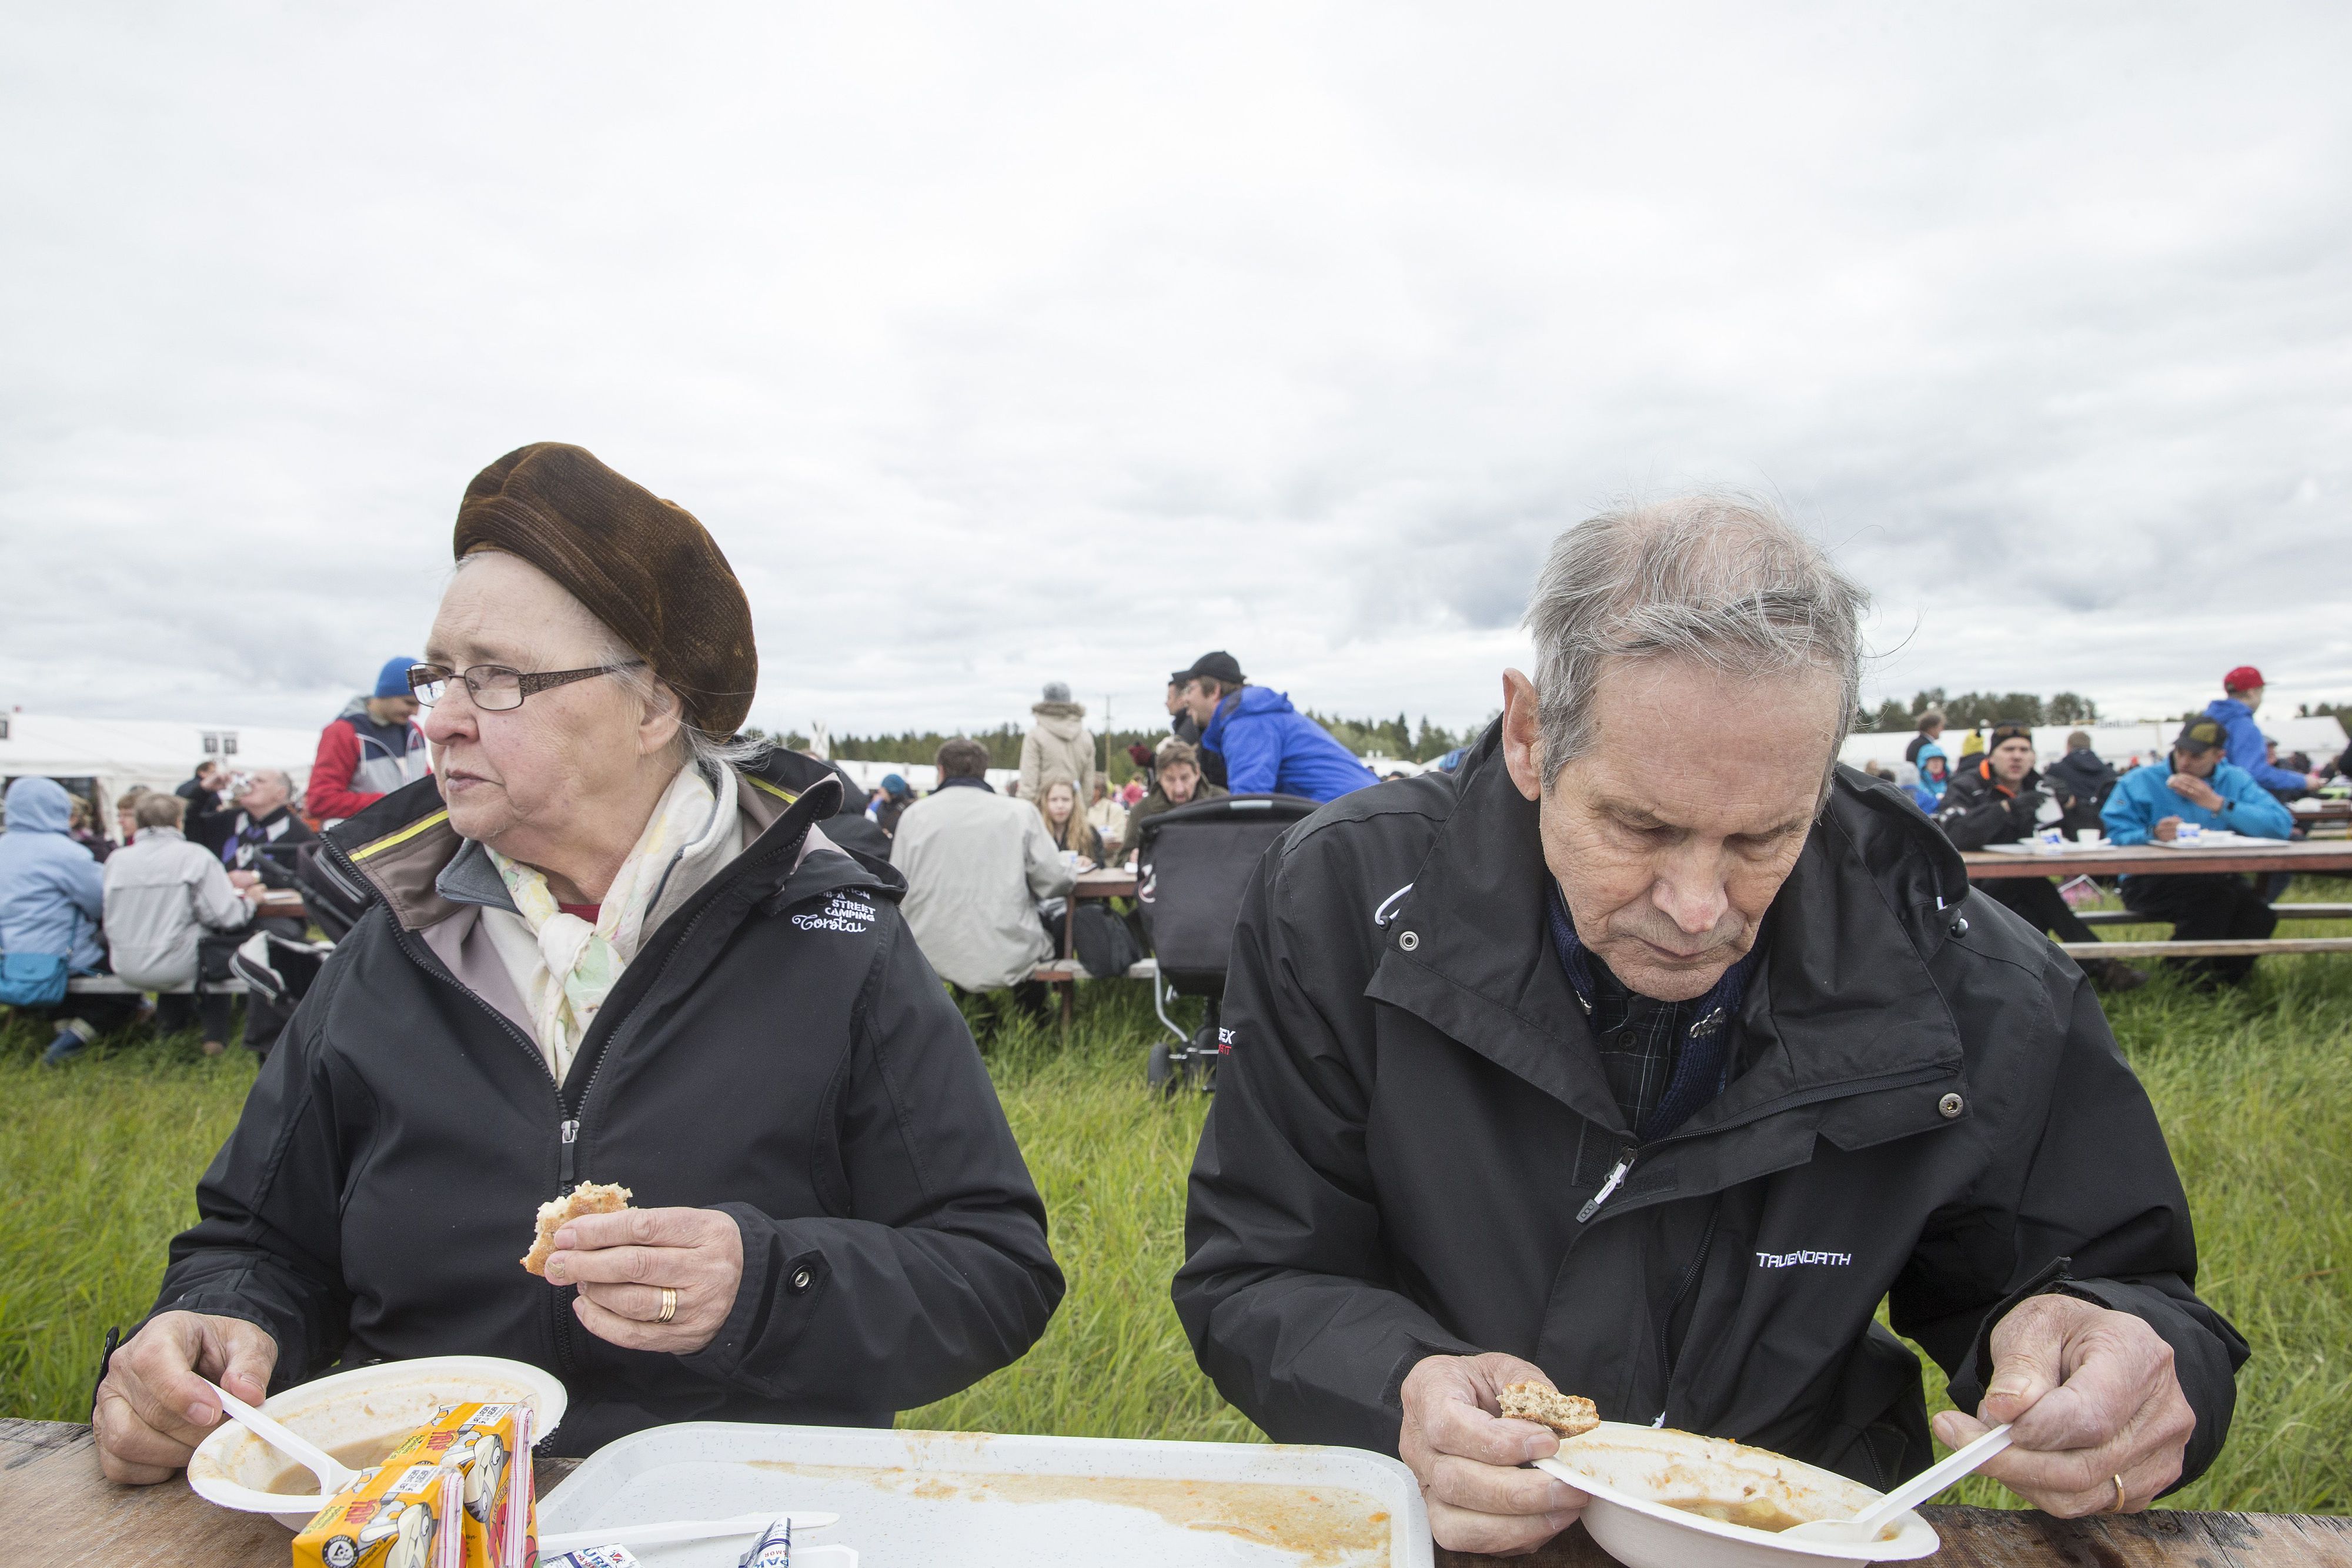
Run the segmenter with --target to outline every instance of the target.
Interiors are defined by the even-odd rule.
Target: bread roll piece
[[[1530,1420],[1550,1428],[1562,1438],[1575,1437],[1592,1430],[1601,1425],[1594,1402],[1581,1396],[1563,1395],[1535,1382],[1522,1382],[1505,1386],[1498,1400],[1503,1417]]]
[[[554,1249],[554,1237],[564,1224],[579,1216],[618,1212],[629,1207],[632,1193],[626,1186],[583,1182],[570,1193],[541,1204],[536,1216],[536,1238],[529,1251],[520,1261],[532,1274],[544,1277],[546,1262]]]

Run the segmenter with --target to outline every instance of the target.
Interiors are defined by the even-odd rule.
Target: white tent
[[[919,794],[928,793],[936,788],[938,776],[935,764],[834,758],[835,765],[842,768],[866,792],[879,787],[884,777],[896,772]],[[1004,793],[1020,779],[1018,769],[992,768],[985,770],[984,779],[1000,793]]]
[[[189,779],[200,758],[214,758],[232,771],[244,768],[279,768],[289,773],[299,802],[316,751],[318,731],[184,721],[88,719],[15,711],[0,716],[0,787],[19,777],[53,777],[79,791],[79,780],[89,780],[100,831],[112,831],[114,800],[136,784],[169,790]]]

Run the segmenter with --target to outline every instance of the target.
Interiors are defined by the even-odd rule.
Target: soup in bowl
[[[1882,1494],[1836,1474],[1748,1445],[1669,1429],[1604,1422],[1591,1431],[1561,1441],[1556,1457],[1536,1461],[1537,1467],[1591,1495],[1583,1522],[1598,1544],[1629,1568],[1785,1568],[1808,1561],[1881,1562],[1922,1557],[1937,1550],[1938,1536],[1916,1512],[1907,1513],[1879,1541],[1852,1545],[1785,1538],[1781,1532],[1806,1521],[1852,1519],[1878,1501]]]
[[[264,1412],[346,1464],[359,1469],[381,1461],[404,1435],[428,1421],[441,1406],[468,1401],[530,1403],[534,1411],[534,1432],[541,1437],[554,1429],[566,1409],[567,1392],[554,1375],[526,1364],[494,1357],[446,1356],[382,1364],[341,1373],[288,1389],[265,1401]],[[187,1467],[188,1484],[200,1497],[225,1508],[270,1514],[297,1531],[327,1503],[310,1472],[234,1422],[224,1422],[196,1448]]]

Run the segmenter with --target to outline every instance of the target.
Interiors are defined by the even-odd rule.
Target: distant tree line
[[[1939,687],[1916,692],[1908,706],[1889,696],[1875,711],[1857,714],[1856,730],[1875,733],[1895,733],[1915,730],[1920,715],[1931,707],[1941,709],[1952,728],[1971,729],[2005,722],[2032,725],[2087,725],[2098,722],[2097,704],[2077,693],[2061,692],[2046,699],[2035,693],[1965,692],[1954,697]]]
[[[1416,727],[1404,713],[1391,720],[1353,719],[1308,714],[1358,756],[1373,755],[1418,762],[1432,761],[1455,747],[1472,743],[1485,727],[1484,724],[1456,732],[1422,717]],[[958,737],[935,731],[906,731],[896,734],[835,734],[830,749],[835,758],[929,764],[945,741]],[[1115,788],[1138,776],[1139,769],[1127,753],[1131,745],[1154,747],[1169,735],[1164,724],[1150,729],[1122,729],[1097,736],[1097,745],[1108,749],[1107,774]],[[991,768],[1017,768],[1026,727],[1009,723],[992,728],[960,732],[988,747]],[[742,734],[795,750],[808,749],[810,737],[797,731],[773,732],[748,726]]]
[[[1308,716],[1323,727],[1357,756],[1379,755],[1385,758],[1419,762],[1433,761],[1458,747],[1471,744],[1484,728],[1484,724],[1457,732],[1433,724],[1424,714],[1415,728],[1402,712],[1392,720],[1352,719],[1309,711]]]

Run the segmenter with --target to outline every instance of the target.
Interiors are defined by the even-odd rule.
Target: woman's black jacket
[[[459,847],[430,778],[396,792],[331,832],[329,863],[373,898],[295,1014],[198,1191],[199,1223],[175,1239],[157,1305],[256,1322],[278,1343],[274,1387],[366,1361],[459,1353],[510,1356],[556,1372],[571,1396],[551,1452],[579,1455],[646,1425],[697,1419],[879,1425],[1013,1363],[1037,1340],[1064,1291],[1038,1198],[968,1030],[898,915],[897,873],[843,852],[801,852],[807,830],[837,810],[839,782],[824,765],[780,750],[738,781],[744,811],[765,831],[648,938],[593,1025],[561,1086],[526,1031],[458,979],[418,933],[459,913],[441,879]],[[718,1207],[740,1224],[746,1262],[734,1310],[708,1347],[686,1355],[624,1350],[587,1333],[571,1310],[571,1295],[520,1268],[540,1202],[583,1179],[627,1185],[637,1206]]]

